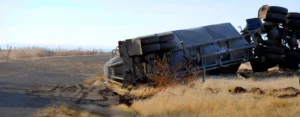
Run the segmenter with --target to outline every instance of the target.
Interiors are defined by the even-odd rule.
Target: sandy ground
[[[96,56],[78,56],[68,57],[46,58],[40,59],[22,60],[14,61],[0,62],[0,86],[9,86],[28,85],[51,84],[72,84],[79,83],[86,79],[103,72],[103,64],[109,59],[109,55],[98,55]],[[37,109],[46,107],[54,103],[52,100],[45,98],[29,96],[23,94],[6,92],[2,89],[0,92],[0,117],[30,117]]]

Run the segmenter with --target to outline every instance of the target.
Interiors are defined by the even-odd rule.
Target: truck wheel
[[[269,6],[268,9],[268,13],[274,13],[283,15],[287,15],[288,11],[288,9],[283,7],[277,6]]]
[[[296,32],[296,38],[299,39],[300,39],[300,31]]]
[[[300,13],[295,12],[291,12],[287,14],[287,19],[293,19],[300,20]]]
[[[272,46],[267,46],[269,47],[265,47],[267,53],[272,53],[282,55],[284,55],[284,49],[278,47]]]
[[[151,45],[146,45],[142,46],[143,53],[148,54],[146,53],[154,52],[160,50],[160,44],[149,44]]]
[[[168,50],[175,49],[179,48],[179,45],[175,42],[177,41],[168,41],[170,42],[161,43],[160,45],[160,49],[163,50]]]
[[[298,67],[299,61],[294,59],[295,58],[285,58],[283,62],[280,64],[279,65],[280,68],[288,69],[292,70],[296,70],[300,68]]]
[[[282,61],[280,62],[284,61],[284,59],[281,55],[275,54],[268,54],[267,53],[266,58],[269,59],[276,61]]]
[[[263,20],[266,21],[275,22],[286,23],[287,17],[285,15],[272,13],[268,13],[265,19]]]
[[[271,59],[267,57],[266,56],[266,60],[263,62],[262,62],[258,59],[254,59],[250,60],[250,63],[252,67],[252,71],[255,72],[263,72],[268,71],[268,69],[276,66],[276,65],[280,63],[278,60]]]
[[[268,71],[268,68],[261,62],[257,59],[252,59],[254,60],[250,60],[250,62],[252,69],[253,72],[263,72]]]
[[[255,54],[258,56],[264,56],[268,54],[273,54],[284,55],[284,49],[278,47],[272,46],[265,47],[259,46],[258,45],[255,49]]]
[[[300,53],[294,52],[286,52],[285,56],[288,58],[294,58],[292,59],[300,60]]]
[[[159,42],[159,38],[156,36],[150,36],[152,37],[148,37],[142,38],[140,39],[141,43],[141,44],[146,45],[155,43]]]
[[[287,20],[287,24],[292,27],[296,28],[300,28],[300,20],[294,19],[289,19],[291,20]]]

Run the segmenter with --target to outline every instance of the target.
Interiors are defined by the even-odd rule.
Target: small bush
[[[190,75],[184,76],[180,76],[180,78],[177,78],[176,76],[176,72],[179,67],[180,66],[175,67],[175,69],[171,69],[167,60],[165,57],[161,59],[157,57],[155,59],[156,61],[153,73],[150,73],[146,75],[151,79],[149,80],[153,82],[155,86],[160,87],[167,87],[176,85],[180,83],[181,84],[186,84],[196,79],[196,77],[197,77],[195,73],[191,73]]]

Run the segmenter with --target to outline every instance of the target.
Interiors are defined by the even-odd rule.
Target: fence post
[[[9,60],[9,56],[12,50],[12,46],[9,47],[8,45],[8,51],[6,57],[7,60]]]
[[[204,66],[202,69],[202,83],[205,83],[206,79],[205,80],[206,74],[206,70]]]

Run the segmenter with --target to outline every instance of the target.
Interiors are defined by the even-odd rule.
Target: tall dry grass
[[[300,117],[300,96],[294,98],[282,99],[266,95],[259,95],[250,93],[240,94],[233,94],[228,92],[228,90],[238,86],[241,86],[245,88],[251,88],[258,87],[262,89],[269,90],[287,87],[291,86],[299,89],[298,78],[296,77],[288,77],[290,78],[272,79],[261,81],[244,80],[232,79],[208,79],[206,83],[202,84],[202,82],[198,81],[194,82],[193,86],[185,85],[181,85],[173,87],[170,87],[165,90],[160,92],[150,99],[144,100],[138,100],[133,103],[132,108],[143,116],[164,116],[187,117],[221,117],[225,116],[236,117],[257,117],[255,116],[264,117]],[[212,89],[219,93],[213,93],[206,89]]]
[[[4,50],[0,50],[0,60],[9,59],[14,59],[12,60],[19,59],[23,59],[34,58],[43,57],[62,56],[81,55],[96,55],[105,53],[104,51],[100,49],[100,50],[93,49],[91,50],[76,49],[64,49],[60,48],[56,49],[52,49],[37,47],[25,47],[23,48],[9,48]]]
[[[140,86],[131,90],[122,89],[120,83],[113,81],[104,82],[107,80],[102,74],[96,77],[86,81],[83,83],[94,85],[105,85],[122,95],[130,95],[136,97],[152,96],[151,98],[143,99],[136,99],[131,106],[127,107],[123,104],[117,106],[113,106],[109,108],[93,107],[92,111],[106,111],[112,114],[116,114],[122,117],[121,113],[125,112],[128,114],[123,114],[123,117],[130,115],[130,113],[137,113],[143,117],[159,117],[163,116],[168,117],[225,117],[223,116],[237,117],[300,117],[300,97],[288,98],[278,98],[270,95],[250,93],[235,94],[228,92],[236,87],[240,86],[248,90],[257,87],[263,90],[270,90],[288,87],[293,87],[300,89],[297,76],[266,79],[260,80],[250,80],[240,79],[236,77],[223,77],[221,78],[209,77],[204,84],[199,79],[185,84],[179,84],[167,87],[156,87]],[[66,109],[65,108],[59,108],[49,111],[43,108],[42,113],[50,115]],[[85,110],[78,110],[68,109],[74,113],[79,113],[84,112],[86,116],[92,114]],[[57,115],[52,117],[58,117]]]
[[[248,90],[255,88],[258,88],[262,90],[271,92],[275,89],[290,87],[300,89],[298,76],[286,77],[284,73],[280,76],[269,77],[268,79],[255,77],[247,79],[242,79],[237,76],[217,77],[209,77],[204,84],[201,80],[195,80],[193,76],[185,79],[192,78],[189,82],[181,83],[176,82],[169,77],[168,68],[164,65],[165,61],[158,61],[156,72],[150,75],[156,77],[153,80],[157,87],[156,88],[152,87],[143,86],[129,91],[125,89],[121,89],[121,84],[115,83],[111,81],[107,84],[103,84],[105,78],[101,77],[102,80],[97,80],[90,84],[99,85],[106,85],[120,94],[125,96],[125,94],[137,97],[152,96],[152,97],[144,100],[138,99],[134,101],[130,108],[144,117],[159,117],[163,116],[168,117],[172,116],[179,117],[221,117],[225,116],[236,117],[252,117],[256,116],[263,117],[296,117],[300,116],[300,97],[288,98],[279,98],[268,94],[270,93],[262,94],[252,93],[234,94],[229,91],[237,87],[242,87]],[[240,69],[247,69],[251,68],[249,63],[241,65]],[[263,73],[258,77],[263,77]],[[290,92],[281,92],[285,94]],[[257,79],[259,80],[252,80]]]

